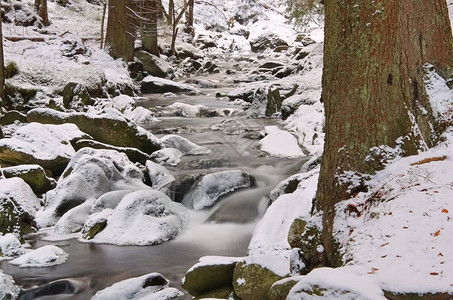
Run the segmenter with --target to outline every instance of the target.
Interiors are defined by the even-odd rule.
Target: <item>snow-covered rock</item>
[[[292,158],[303,157],[305,155],[298,143],[297,137],[287,131],[283,130],[277,129],[267,135],[259,141],[259,146],[261,151],[270,156]]]
[[[144,93],[165,93],[169,92],[176,93],[180,93],[194,95],[202,93],[196,88],[186,84],[180,83],[170,80],[152,76],[148,76],[143,79],[142,84],[141,91]]]
[[[62,249],[56,246],[52,245],[47,245],[31,251],[9,262],[20,267],[47,267],[56,265],[61,264],[65,262],[68,256]]]
[[[157,190],[161,190],[161,188],[175,180],[175,177],[164,167],[151,161],[147,161],[146,164],[146,168],[148,175],[150,178],[152,184],[152,188]]]
[[[33,192],[29,185],[25,183],[22,179],[17,177],[2,180],[0,176],[0,219],[3,220],[0,225],[0,232],[4,233],[13,233],[21,235],[29,231],[36,213],[40,206],[39,200]]]
[[[146,189],[133,192],[124,197],[108,218],[106,227],[91,240],[100,243],[107,243],[121,245],[149,245],[161,243],[170,239],[176,236],[187,222],[189,218],[187,210],[180,204],[173,202],[163,193],[152,189]]]
[[[0,235],[0,257],[16,257],[21,255],[25,253],[25,250],[18,239],[15,235],[11,233],[8,233],[4,235]]]
[[[19,165],[17,166],[9,167],[0,169],[0,172],[7,178],[17,177],[21,178],[31,187],[35,194],[40,195],[48,191],[56,186],[55,179],[47,177],[45,170],[41,166],[37,165]]]
[[[210,150],[205,147],[200,146],[194,143],[189,140],[178,135],[167,135],[163,137],[162,136],[161,140],[165,147],[170,148],[175,148],[180,150],[183,154],[184,155],[201,155],[210,154],[212,150]]]
[[[184,103],[179,102],[175,102],[165,108],[165,111],[169,111],[170,114],[176,116],[186,117],[190,118],[201,117],[203,111],[208,111],[207,107],[203,105],[192,105]]]
[[[71,145],[71,141],[89,137],[88,135],[83,132],[74,124],[51,125],[45,125],[37,123],[31,123],[17,129],[17,130],[10,138],[0,139],[0,160],[12,164],[37,164],[51,171],[56,174],[60,174],[68,163],[75,151]]]
[[[16,285],[14,280],[11,275],[4,274],[0,269],[0,299],[6,299],[6,297],[11,297],[7,299],[17,299],[17,296],[18,298],[20,292],[20,288]]]
[[[176,289],[169,287],[169,282],[165,277],[158,273],[151,273],[138,277],[132,278],[118,282],[109,287],[97,292],[90,300],[130,299],[131,300],[163,300],[178,299],[183,296],[183,293]]]
[[[119,111],[136,123],[139,124],[147,124],[157,122],[158,120],[151,111],[143,107],[139,106],[137,108],[134,98],[126,95],[121,95],[114,97],[111,101],[112,106]]]
[[[129,161],[125,155],[112,150],[98,150],[90,148],[83,148],[77,152],[71,160],[63,174],[58,181],[56,189],[49,191],[46,195],[46,203],[44,209],[40,211],[37,217],[37,222],[40,227],[46,227],[55,224],[58,219],[71,209],[83,203],[90,198],[96,199],[105,193],[115,190],[144,188],[145,186],[142,181],[142,173],[133,163]]]
[[[166,148],[159,150],[152,153],[150,157],[153,161],[162,165],[166,165],[175,166],[181,161],[181,156],[182,158],[183,154],[179,149],[173,148]]]
[[[241,134],[245,132],[245,125],[238,121],[234,119],[225,119],[211,126],[210,129],[216,131],[221,131],[225,134],[230,135],[237,135]]]
[[[240,170],[230,170],[228,171],[223,171],[209,174],[204,176],[192,189],[189,194],[184,197],[183,204],[189,207],[192,207],[197,210],[212,206],[217,202],[220,197],[241,188],[250,187],[252,182],[250,175]]]

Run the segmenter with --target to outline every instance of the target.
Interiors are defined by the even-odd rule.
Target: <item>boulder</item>
[[[181,203],[183,200],[187,193],[188,194],[190,190],[194,185],[194,184],[198,182],[203,175],[199,174],[196,175],[192,174],[181,174],[176,176],[174,181],[170,183],[167,187],[167,195],[175,202]]]
[[[143,176],[141,171],[123,154],[112,150],[100,150],[89,148],[81,148],[73,157],[62,175],[58,181],[56,189],[49,191],[46,195],[46,202],[44,210],[40,211],[36,218],[39,226],[44,227],[54,225],[66,212],[90,199],[96,199],[108,192],[121,189],[132,189],[145,188],[146,186],[142,181]]]
[[[187,207],[192,207],[197,210],[212,206],[217,203],[220,197],[239,189],[249,187],[251,186],[252,180],[251,176],[247,173],[239,170],[229,170],[209,174],[204,176],[197,184],[193,186],[190,192],[184,197],[183,204]]]
[[[9,110],[11,111],[7,111],[2,115],[0,117],[0,125],[8,125],[12,124],[16,121],[18,121],[22,123],[28,123],[28,121],[26,115],[18,111],[14,110]]]
[[[271,287],[269,293],[268,299],[271,300],[286,300],[289,293],[292,288],[297,284],[301,277],[297,276],[295,277],[291,277],[280,280],[274,283]]]
[[[18,177],[24,180],[32,189],[35,194],[39,196],[54,188],[55,188],[56,184],[55,180],[46,176],[45,170],[41,166],[37,165],[18,165],[20,166],[9,167],[1,169],[1,171],[6,178]]]
[[[82,55],[89,54],[89,50],[88,49],[84,44],[81,38],[80,37],[76,37],[72,36],[74,37],[69,37],[62,40],[61,43],[60,49],[62,53],[63,56],[69,57],[73,57],[77,55]]]
[[[126,154],[130,161],[140,163],[144,165],[146,161],[150,159],[150,155],[147,154],[135,148],[125,147],[117,147],[92,140],[87,139],[83,139],[77,141],[74,146],[75,150],[77,151],[83,148],[87,147],[95,149],[101,149],[114,150],[118,152]]]
[[[5,138],[0,140],[0,161],[7,165],[37,164],[57,175],[63,171],[70,159],[76,153],[71,145],[71,141],[83,138],[89,138],[89,136],[83,132],[74,124],[50,125],[45,125],[38,123],[31,123],[19,128],[10,138]]]
[[[35,214],[40,205],[39,200],[28,185],[20,178],[10,178],[8,179],[0,179],[0,232],[4,234],[9,233],[17,234],[20,236],[33,231]]]
[[[85,223],[89,217],[91,213],[91,209],[94,203],[94,199],[89,199],[81,204],[71,209],[64,214],[58,221],[55,225],[54,230],[56,232],[59,234],[70,234],[80,232],[84,226]]]
[[[18,238],[12,233],[7,233],[3,235],[1,233],[0,236],[0,257],[8,257],[6,258],[16,257],[24,254],[25,250]],[[0,286],[1,288],[1,283]]]
[[[199,296],[203,294],[225,288],[229,290],[232,288],[233,280],[233,272],[237,262],[241,260],[241,258],[207,256],[200,258],[200,261],[188,270],[183,281],[182,287],[188,291],[193,296]]]
[[[273,33],[271,32],[266,32],[255,38],[251,40],[250,39],[250,44],[252,52],[263,52],[267,49],[273,49],[280,46],[288,46],[287,42],[282,39]]]
[[[278,256],[267,255],[257,256],[247,257],[243,262],[238,262],[234,269],[233,276],[234,293],[242,300],[264,300],[268,299],[269,291],[274,283],[288,276],[289,276],[289,265],[288,261]]]
[[[153,123],[157,121],[157,119],[153,113],[150,110],[140,106],[137,107],[134,98],[126,95],[120,95],[111,99],[110,103],[112,107],[116,109],[122,113],[133,121],[139,124],[144,124]]]
[[[80,110],[84,108],[85,106],[92,105],[93,101],[90,96],[88,90],[86,86],[82,84],[74,82],[69,82],[71,83],[66,84],[62,91],[63,97],[63,104],[66,109],[73,109]]]
[[[148,188],[149,189],[138,190],[126,195],[116,207],[108,218],[106,227],[100,232],[95,235],[92,241],[100,243],[104,243],[122,245],[152,245],[161,243],[171,239],[177,235],[188,221],[189,217],[187,210],[181,204],[173,202],[170,198],[161,192]]]
[[[203,34],[199,34],[196,39],[196,43],[201,50],[209,48],[217,48],[217,44],[216,43],[211,36]]]
[[[153,189],[160,190],[165,186],[174,181],[175,177],[164,167],[158,164],[151,161],[147,161],[146,164],[146,170],[151,182],[152,186]]]
[[[15,283],[13,277],[9,275],[5,274],[0,269],[0,299],[17,299],[21,290]]]
[[[61,264],[65,262],[68,256],[62,249],[56,246],[52,245],[47,245],[33,250],[9,262],[10,264],[17,265],[20,267],[47,267],[56,265]]]
[[[171,80],[160,78],[152,76],[148,76],[143,79],[141,89],[142,93],[166,93],[168,92],[195,95],[202,93],[197,89],[191,86],[181,83],[176,82]]]
[[[225,134],[230,135],[237,135],[241,134],[245,132],[245,125],[244,125],[240,122],[234,119],[225,119],[215,124],[210,127],[211,130],[217,131],[221,131]]]
[[[150,159],[155,162],[162,165],[166,165],[175,166],[180,163],[182,155],[184,154],[178,149],[174,148],[166,148],[156,151],[151,154]]]
[[[84,224],[82,230],[82,238],[86,240],[90,240],[92,239],[107,226],[107,221],[110,216],[112,212],[112,210],[108,209],[104,209],[104,210],[98,213],[96,213],[92,214]]]
[[[183,155],[201,155],[210,154],[212,150],[210,150],[205,147],[200,146],[194,143],[189,140],[178,135],[166,135],[160,139],[166,148],[175,148],[181,151]]]
[[[169,73],[170,67],[164,60],[146,51],[141,50],[135,52],[135,56],[142,62],[144,70],[148,72],[149,75],[157,77],[163,78],[167,77]]]
[[[112,109],[106,109],[101,115],[95,115],[83,113],[68,113],[60,112],[50,109],[39,108],[31,110],[27,113],[28,121],[52,124],[74,123],[84,132],[90,135],[94,140],[115,146],[122,147],[129,147],[136,148],[145,153],[149,154],[162,148],[162,143],[153,135],[144,129],[127,119],[120,113],[116,110]]]

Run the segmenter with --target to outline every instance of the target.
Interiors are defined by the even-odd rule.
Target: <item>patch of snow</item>
[[[284,130],[275,130],[260,140],[260,150],[268,155],[277,157],[294,158],[301,157],[305,156],[305,155],[299,145],[296,137],[292,134]]]
[[[0,299],[6,299],[7,296],[12,298],[9,299],[17,299],[21,290],[20,289],[15,283],[15,282],[12,276],[5,274],[0,269]]]
[[[8,233],[4,235],[0,235],[0,248],[1,252],[0,261],[4,258],[9,258],[19,256],[24,254],[25,250],[18,239],[15,235],[11,233]]]
[[[35,216],[36,212],[40,207],[40,202],[36,195],[33,192],[29,185],[22,179],[17,177],[5,179],[0,179],[0,199],[13,199],[17,206],[19,210],[31,216]]]
[[[158,150],[153,152],[150,157],[152,160],[162,165],[166,165],[175,166],[181,162],[181,158],[183,154],[179,149],[173,148],[163,148],[165,149]]]
[[[52,245],[47,245],[31,251],[9,262],[20,267],[47,267],[56,265],[61,264],[65,262],[68,256],[62,249],[56,246]]]
[[[187,139],[177,135],[166,135],[160,139],[165,146],[165,147],[170,148],[175,148],[181,151],[183,155],[201,155],[210,154],[212,150],[210,150],[205,147],[199,146]]]

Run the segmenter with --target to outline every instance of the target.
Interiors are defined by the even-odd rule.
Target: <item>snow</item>
[[[150,157],[152,160],[162,165],[167,165],[174,166],[178,165],[181,161],[181,156],[182,158],[183,154],[179,149],[173,148],[165,148],[160,150],[159,150],[152,153]]]
[[[149,75],[144,78],[143,81],[144,84],[148,83],[152,83],[156,86],[160,87],[164,87],[166,86],[171,88],[169,89],[177,89],[178,92],[185,91],[185,92],[189,92],[192,94],[200,94],[201,92],[197,89],[189,85],[177,82],[167,79],[151,76]]]
[[[246,265],[254,264],[259,265],[263,268],[267,269],[271,271],[277,275],[282,277],[286,277],[290,273],[289,266],[289,261],[285,258],[277,256],[270,254],[266,254],[262,255],[250,255],[245,258]]]
[[[174,181],[175,177],[164,167],[151,161],[147,161],[146,164],[146,168],[152,184],[152,188],[157,190],[161,190],[162,188],[163,187],[169,183]]]
[[[205,109],[207,109],[207,107],[203,105],[192,105],[184,103],[178,102],[176,102],[166,107],[168,109],[175,110],[179,116],[191,118],[195,118],[196,117],[200,114],[200,110]]]
[[[4,235],[0,235],[0,247],[1,253],[0,260],[4,257],[9,258],[22,255],[25,251],[17,237],[13,234],[12,233],[8,233]]]
[[[222,265],[229,265],[234,264],[243,260],[245,258],[241,257],[237,257],[217,256],[204,256],[199,259],[199,262],[192,266],[186,273],[189,273],[198,268],[207,266]]]
[[[14,279],[9,275],[5,274],[0,269],[0,299],[6,299],[7,295],[11,295],[8,297],[12,297],[9,299],[16,299],[18,296],[20,292],[20,288],[19,287],[15,285]]]
[[[446,83],[445,79],[438,75],[432,65],[425,65],[424,68],[426,73],[426,77],[425,82],[427,92],[433,112],[435,117],[438,118],[442,116],[446,117],[451,114],[453,107],[453,93]]]
[[[296,137],[292,134],[287,131],[283,130],[274,130],[259,142],[260,146],[260,150],[270,156],[289,158],[294,158],[301,157],[305,156],[305,155],[299,145]]]
[[[137,300],[148,300],[177,299],[183,295],[180,291],[174,288],[169,288],[169,281],[159,273],[151,273],[138,277],[132,278],[118,282],[109,287],[97,292],[91,299],[96,300],[122,299]]]
[[[29,185],[22,179],[17,177],[6,179],[0,179],[0,199],[12,199],[19,210],[31,216],[35,216],[36,212],[39,208],[40,204],[39,200],[33,192]]]
[[[68,256],[62,249],[56,246],[52,245],[47,245],[31,251],[9,262],[20,267],[47,267],[61,264],[65,262]]]
[[[166,135],[160,139],[165,146],[165,147],[170,148],[176,148],[181,151],[183,155],[201,155],[210,154],[212,150],[210,150],[205,147],[199,146],[187,139],[177,135]]]

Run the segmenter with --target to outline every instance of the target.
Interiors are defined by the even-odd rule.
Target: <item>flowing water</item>
[[[197,156],[186,156],[177,167],[167,167],[174,174],[183,174],[208,173],[228,169],[239,169],[249,173],[256,179],[253,188],[240,190],[225,197],[213,208],[200,211],[191,211],[191,223],[175,239],[159,245],[151,246],[121,246],[81,243],[76,240],[62,241],[55,243],[70,255],[64,264],[52,267],[40,268],[19,268],[6,262],[0,262],[1,268],[6,274],[10,274],[22,288],[34,291],[22,295],[21,299],[88,299],[97,291],[111,285],[115,282],[153,272],[159,272],[170,280],[172,286],[179,288],[185,272],[204,255],[244,256],[254,227],[267,208],[267,195],[279,182],[297,171],[305,160],[273,158],[260,156],[254,146],[256,141],[246,137],[268,125],[278,125],[278,119],[247,119],[243,109],[237,106],[230,105],[227,101],[216,99],[213,94],[218,91],[227,91],[232,88],[219,83],[232,81],[221,77],[214,77],[219,86],[215,88],[203,89],[205,95],[197,96],[182,96],[166,98],[161,95],[148,95],[148,99],[137,101],[138,105],[151,108],[166,106],[175,102],[204,105],[222,111],[227,111],[229,118],[234,118],[245,124],[248,132],[240,135],[227,135],[209,128],[226,117],[198,118],[188,118],[171,116],[164,113],[158,118],[163,121],[145,127],[153,132],[174,127],[187,126],[193,132],[180,134],[194,142],[212,150],[211,155]],[[210,169],[192,169],[202,160],[211,160],[222,162]],[[31,240],[33,248],[51,243],[42,240],[39,235]],[[52,292],[60,295],[49,296]],[[48,284],[57,280],[52,286]],[[185,299],[192,298],[186,294]],[[41,290],[35,290],[41,286]]]

